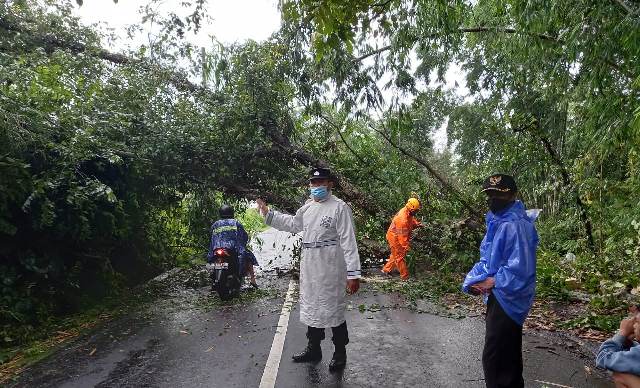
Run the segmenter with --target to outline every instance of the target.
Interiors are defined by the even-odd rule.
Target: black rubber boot
[[[332,339],[335,348],[333,356],[331,361],[329,367],[330,372],[338,371],[344,369],[347,360],[346,351],[346,346],[349,342],[348,331],[346,321],[340,325],[332,328],[333,335]]]
[[[319,362],[322,358],[322,353],[321,348],[319,343],[315,344],[309,343],[303,352],[293,355],[292,358],[293,362],[297,363],[308,362]]]
[[[345,368],[347,360],[346,350],[343,346],[341,349],[336,348],[332,358],[329,365],[329,371],[332,372],[342,370]]]

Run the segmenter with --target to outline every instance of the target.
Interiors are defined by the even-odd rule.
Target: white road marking
[[[293,296],[295,291],[296,285],[295,281],[291,280],[289,286],[282,309],[270,352],[265,367],[259,387],[262,388],[271,388],[275,387],[276,380],[287,331],[290,312],[293,304]]]
[[[574,387],[559,384],[555,383],[538,380],[533,380],[536,382],[540,383],[544,385],[550,385],[555,387],[566,388],[572,388]]]

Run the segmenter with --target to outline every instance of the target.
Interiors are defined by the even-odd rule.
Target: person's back
[[[227,205],[223,205],[220,209],[220,219],[214,222],[211,227],[211,238],[210,247],[208,255],[208,262],[212,260],[214,249],[223,248],[233,250],[237,253],[239,260],[243,261],[248,240],[248,236],[244,228],[240,222],[233,218],[234,214],[233,209]]]
[[[222,219],[213,223],[211,229],[211,250],[220,248],[231,249],[240,254],[246,245],[247,239],[243,238],[246,234],[242,225],[240,222],[234,219]]]

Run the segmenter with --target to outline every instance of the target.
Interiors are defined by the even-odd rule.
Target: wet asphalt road
[[[49,357],[24,372],[12,386],[19,387],[258,387],[272,343],[289,279],[263,272],[259,283],[271,291],[247,303],[225,306],[211,305],[215,299],[206,288],[179,288],[169,297],[158,301],[147,308],[111,322],[63,346]],[[348,366],[342,374],[328,373],[328,363],[332,355],[331,330],[327,330],[327,338],[323,343],[323,360],[316,364],[293,364],[289,357],[306,346],[305,328],[299,321],[297,305],[292,310],[275,387],[484,387],[480,357],[484,338],[484,323],[481,317],[457,319],[430,313],[439,309],[423,301],[416,310],[407,309],[403,296],[377,291],[375,278],[369,280],[357,295],[350,296],[347,317],[351,342],[348,347]],[[585,366],[593,368],[593,355],[587,350],[569,352],[559,343],[564,341],[549,334],[526,333],[524,343],[525,377],[527,387],[559,386],[582,387],[613,387],[610,382],[585,372]],[[263,268],[287,266],[285,257],[268,264],[279,247],[281,235],[268,231],[262,249],[256,253]]]
[[[281,298],[263,298],[247,306],[230,306],[211,308],[200,308],[189,301],[194,299],[213,298],[206,289],[182,293],[176,301],[160,303],[143,312],[119,319],[65,346],[48,358],[23,373],[17,387],[253,387],[260,380],[271,344],[282,302]]]
[[[277,387],[444,387],[484,387],[482,367],[480,358],[484,341],[484,321],[478,318],[453,319],[428,313],[420,313],[396,306],[405,304],[402,296],[379,293],[366,284],[363,291],[351,298],[352,310],[347,313],[350,341],[348,348],[348,365],[343,374],[332,374],[328,372],[328,366],[333,350],[330,330],[326,330],[327,338],[323,343],[323,360],[315,365],[301,365],[292,363],[289,358],[291,354],[305,347],[305,328],[293,313],[290,320],[281,367],[278,374]],[[574,387],[612,387],[611,383],[595,376],[587,375],[584,366],[594,367],[591,354],[584,355],[566,351],[559,345],[560,339],[534,333],[526,333],[523,346],[526,387],[544,387],[540,381]],[[381,306],[380,311],[358,311],[359,304]]]

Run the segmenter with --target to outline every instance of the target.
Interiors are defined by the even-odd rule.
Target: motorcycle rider
[[[241,277],[247,272],[250,276],[250,283],[254,288],[258,288],[253,267],[258,265],[257,259],[253,253],[246,248],[249,239],[246,231],[240,222],[234,218],[234,208],[224,203],[219,210],[220,219],[213,223],[211,227],[211,240],[207,259],[208,263],[212,263],[213,259],[214,251],[219,248],[223,248],[235,251],[237,254]]]

